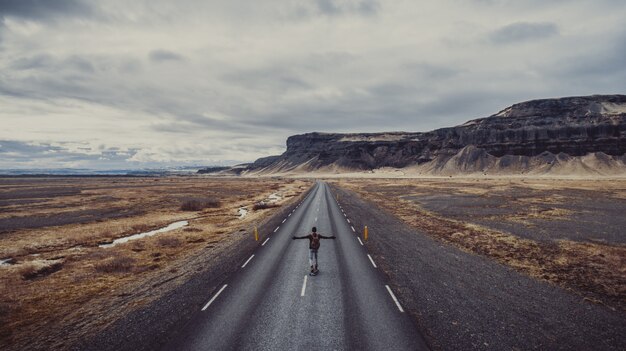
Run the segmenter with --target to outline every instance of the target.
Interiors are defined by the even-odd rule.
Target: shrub
[[[270,208],[279,207],[279,205],[274,203],[258,202],[253,205],[253,210],[267,209]]]
[[[118,256],[106,261],[96,264],[95,268],[97,272],[107,273],[111,273],[128,272],[132,270],[135,262],[133,258],[122,256]]]
[[[55,263],[41,266],[30,263],[25,264],[19,271],[23,278],[24,279],[29,280],[46,276],[62,269],[63,263],[57,262]]]
[[[177,247],[181,245],[182,243],[180,239],[173,237],[163,237],[158,239],[158,243],[160,246],[171,247]]]
[[[187,199],[182,202],[180,209],[183,211],[198,211],[202,210],[206,208],[218,208],[222,205],[219,200],[214,198],[197,198],[193,199]]]

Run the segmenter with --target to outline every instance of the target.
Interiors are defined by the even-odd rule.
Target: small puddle
[[[99,245],[102,248],[106,248],[114,246],[120,244],[125,243],[129,241],[143,238],[170,231],[184,227],[188,225],[188,221],[184,220],[185,221],[180,221],[172,223],[165,227],[151,231],[136,234],[116,239],[113,242]]]
[[[243,219],[248,213],[248,210],[244,207],[240,207],[238,213],[239,211],[239,219]]]
[[[0,266],[9,266],[14,264],[15,260],[12,258],[7,258],[5,259],[0,259]]]

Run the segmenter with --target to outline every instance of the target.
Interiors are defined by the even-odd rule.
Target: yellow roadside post
[[[367,241],[368,239],[368,228],[369,227],[365,226],[364,231],[364,240]]]
[[[259,240],[258,235],[258,230],[256,226],[255,225],[254,230],[255,241],[258,241]]]

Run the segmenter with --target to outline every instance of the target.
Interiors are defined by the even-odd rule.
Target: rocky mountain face
[[[245,173],[284,173],[304,171],[326,171],[337,172],[374,170],[387,167],[427,174],[488,173],[579,172],[609,174],[624,172],[626,148],[626,95],[595,95],[593,96],[536,100],[515,104],[489,117],[472,120],[459,126],[439,129],[428,132],[404,132],[348,134],[310,133],[292,136],[287,139],[287,149],[282,155],[262,158],[249,165]]]

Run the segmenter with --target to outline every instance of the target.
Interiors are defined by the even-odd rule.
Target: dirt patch
[[[413,201],[424,209],[450,219],[456,219],[481,225],[493,229],[508,232],[520,237],[540,241],[569,240],[626,244],[626,237],[622,228],[626,227],[626,218],[620,214],[626,210],[626,200],[614,197],[600,186],[596,191],[584,189],[541,189],[499,185],[486,189],[483,184],[469,184],[465,186],[478,188],[475,194],[468,193],[468,188],[461,188],[459,184],[450,183],[448,188],[437,187],[430,190],[423,186],[419,186],[419,193],[414,185],[410,188],[412,194],[402,198]],[[387,189],[390,193],[396,190]]]

